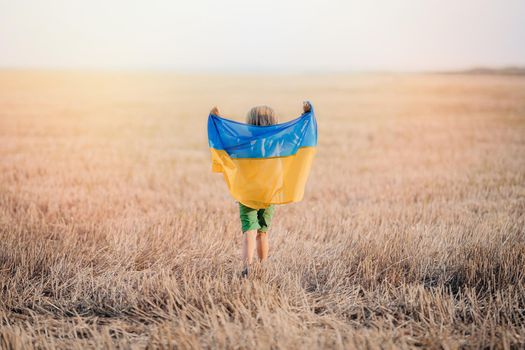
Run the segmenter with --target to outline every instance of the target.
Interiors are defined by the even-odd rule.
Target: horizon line
[[[248,74],[303,75],[310,74],[314,75],[331,74],[455,74],[453,73],[488,74],[500,73],[509,74],[525,74],[525,64],[510,64],[508,65],[474,65],[466,67],[462,67],[445,69],[395,69],[381,68],[359,69],[274,69],[267,68],[257,69],[250,68],[232,69],[220,69],[206,68],[202,69],[188,68],[164,67],[104,67],[70,66],[66,67],[52,66],[0,66],[0,71],[51,71],[74,72],[97,72],[146,73],[162,73],[160,72],[179,74],[206,74],[217,75],[228,74],[239,75]]]

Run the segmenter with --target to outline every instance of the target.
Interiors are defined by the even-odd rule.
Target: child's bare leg
[[[269,245],[267,232],[259,231],[257,232],[256,241],[258,258],[259,258],[261,262],[264,262],[268,257]]]
[[[252,263],[255,251],[256,245],[256,240],[257,230],[251,230],[244,232],[243,236],[242,255],[243,262],[246,268],[247,267]]]

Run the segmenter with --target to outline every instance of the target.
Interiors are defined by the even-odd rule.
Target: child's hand
[[[311,111],[312,107],[309,101],[304,101],[303,104],[303,109],[304,113],[307,113]]]
[[[215,106],[211,109],[210,114],[214,114],[215,115],[220,116],[220,112],[217,106]]]

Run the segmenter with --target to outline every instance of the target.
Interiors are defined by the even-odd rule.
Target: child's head
[[[248,124],[260,126],[266,126],[273,125],[277,123],[277,119],[273,109],[267,106],[255,106],[248,112],[246,120]]]

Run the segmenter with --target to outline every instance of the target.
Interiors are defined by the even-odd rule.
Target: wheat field
[[[292,349],[413,348],[525,348],[525,76],[430,74],[208,75],[151,72],[4,71],[0,71],[0,349],[164,348]],[[237,204],[230,198],[221,175],[212,173],[206,135],[206,119],[211,106],[218,105],[225,116],[242,121],[249,108],[263,103],[274,107],[282,122],[299,116],[303,99],[312,100],[319,124],[319,145],[303,202],[278,207],[270,233],[270,259],[245,280],[240,278],[241,235]]]

